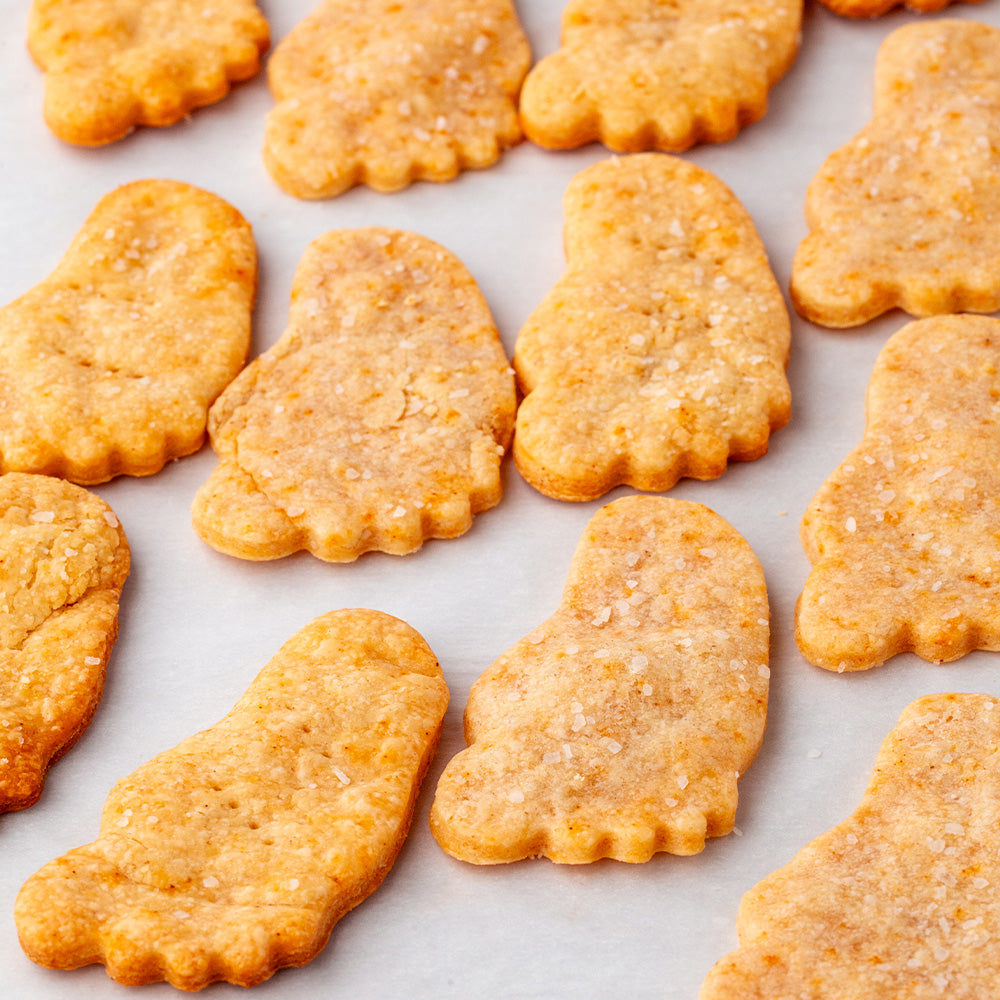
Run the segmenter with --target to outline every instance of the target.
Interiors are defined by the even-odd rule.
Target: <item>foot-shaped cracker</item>
[[[270,86],[277,103],[268,119],[263,161],[277,183],[289,193],[304,199],[329,198],[360,182],[380,191],[396,191],[417,180],[448,181],[464,169],[490,167],[504,150],[522,139],[515,103],[531,54],[511,0],[325,0],[278,46],[267,67]]]
[[[102,500],[78,486],[49,477],[12,473],[0,477],[0,592],[2,596],[0,626],[0,813],[32,805],[41,793],[44,776],[51,763],[69,749],[87,727],[102,695],[106,666],[117,635],[119,597],[130,567],[129,547],[115,514]]]
[[[770,875],[744,896],[738,916],[740,948],[716,964],[702,988],[699,1000],[845,1000],[849,998],[905,998],[909,1000],[980,1000],[994,996],[1000,972],[1000,914],[996,888],[1000,881],[997,849],[1000,772],[996,747],[1000,741],[1000,700],[980,694],[940,694],[912,702],[883,744],[864,798],[853,815],[802,849],[789,864]]]
[[[472,687],[465,715],[468,748],[451,760],[440,779],[431,813],[432,832],[447,852],[465,861],[487,865],[541,855],[561,863],[587,863],[606,857],[641,863],[660,850],[687,856],[703,849],[706,837],[725,835],[733,828],[739,777],[753,761],[764,734],[768,688],[768,605],[762,569],[745,541],[725,520],[699,504],[665,498],[632,496],[606,505],[591,519],[575,555],[560,607],[555,614],[504,654]]]
[[[666,490],[683,476],[709,480],[724,473],[728,459],[753,460],[767,452],[769,433],[788,421],[790,401],[784,369],[789,350],[789,322],[785,305],[750,217],[729,190],[709,172],[678,158],[651,153],[601,162],[581,172],[568,187],[565,199],[567,270],[526,323],[517,339],[514,364],[525,398],[518,412],[513,456],[520,471],[539,491],[564,500],[590,500],[623,482],[643,490]]]
[[[235,209],[216,196],[176,181],[140,181],[121,187],[102,198],[54,271],[26,294],[0,310],[0,410],[0,471],[25,471],[61,476],[83,484],[99,483],[118,475],[146,475],[157,472],[167,461],[196,451],[204,441],[208,406],[241,368],[249,346],[251,310],[256,286],[256,252],[250,227]]]
[[[180,989],[195,990],[219,979],[246,986],[266,980],[279,967],[306,964],[322,949],[336,921],[376,889],[395,860],[409,826],[419,785],[435,749],[448,697],[441,669],[423,639],[404,623],[379,612],[358,610],[327,613],[289,639],[225,719],[153,759],[116,785],[104,806],[99,839],[47,864],[22,887],[14,909],[21,944],[30,958],[47,967],[70,968],[101,962],[116,982],[135,984],[164,979]]]
[[[253,0],[82,0],[33,0],[28,21],[28,43],[32,56],[46,75],[44,113],[49,127],[61,140],[82,145],[101,145],[121,138],[137,126],[166,126],[183,119],[192,109],[223,99],[233,82],[245,80],[257,73],[269,40],[269,26]]]
[[[874,116],[865,129],[826,160],[807,191],[806,215],[811,231],[800,245],[793,262],[791,293],[796,309],[808,320],[833,328],[853,327],[897,306],[915,316],[965,311],[990,312],[1000,307],[1000,146],[992,139],[1000,129],[1000,29],[970,21],[940,20],[906,25],[890,34],[881,46],[876,64]]]
[[[909,10],[922,13],[936,12],[959,0],[820,0],[826,7],[840,15],[856,18],[870,18],[880,16],[895,8],[904,6]],[[966,2],[979,3],[984,0],[966,0]]]
[[[976,648],[1000,650],[1000,477],[994,457],[1000,442],[1000,423],[995,402],[1000,393],[1000,319],[966,315],[928,318],[910,323],[888,341],[879,356],[868,389],[865,437],[814,496],[801,522],[802,541],[813,567],[797,605],[796,636],[802,653],[814,664],[837,671],[870,668],[901,652],[911,651],[930,661],[951,661]]]
[[[766,112],[769,88],[790,68],[798,49],[803,0],[770,0],[765,4],[748,4],[743,0],[570,0],[563,14],[561,48],[536,64],[526,79],[520,101],[522,124],[529,139],[543,147],[565,149],[598,140],[615,151],[630,152],[652,149],[681,151],[696,143],[727,141]]]
[[[401,554],[417,550],[426,538],[452,538],[469,529],[473,515],[500,502],[500,464],[513,427],[515,400],[513,377],[490,313],[470,274],[454,256],[425,237],[385,228],[333,231],[313,242],[304,254],[293,284],[289,326],[277,344],[246,368],[212,407],[208,429],[221,462],[193,503],[194,526],[204,540],[221,551],[247,559],[275,559],[302,549],[328,561],[351,561],[370,549]]]

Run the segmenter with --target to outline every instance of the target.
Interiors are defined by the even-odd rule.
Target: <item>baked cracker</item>
[[[917,317],[964,311],[991,312],[1000,308],[1000,146],[995,137],[1000,127],[1000,29],[971,21],[942,19],[906,25],[892,32],[881,45],[876,62],[874,113],[869,125],[828,158],[808,186],[805,209],[811,233],[801,242],[792,264],[791,295],[796,309],[807,319],[831,328],[854,327],[897,307]]]
[[[122,138],[138,126],[169,126],[186,117],[195,108],[222,100],[233,83],[256,75],[269,42],[269,26],[254,0],[33,0],[28,17],[28,48],[45,75],[44,113],[47,124],[58,138],[77,145],[102,145]]]
[[[143,476],[157,472],[167,461],[194,452],[204,443],[208,406],[242,366],[249,346],[251,311],[256,288],[256,251],[250,226],[232,206],[213,194],[176,181],[142,180],[121,187],[101,198],[52,274],[0,311],[0,470],[57,475],[82,484],[100,483],[119,475]]]
[[[939,11],[959,0],[819,0],[827,7],[839,15],[855,18],[872,18],[880,16],[896,8],[905,6],[907,10],[919,13],[927,13]],[[964,2],[979,3],[984,0],[966,0]]]
[[[680,151],[700,142],[724,142],[765,114],[770,89],[792,65],[799,45],[803,0],[777,0],[749,4],[742,0],[570,0],[563,12],[561,47],[534,65],[525,82],[519,104],[526,137],[541,146],[558,149],[572,148],[597,140],[613,150],[625,153],[653,149]]]
[[[866,669],[908,650],[932,662],[951,661],[976,648],[1000,650],[1000,477],[993,457],[1000,442],[1000,422],[995,405],[1000,392],[1000,319],[963,315],[935,317],[911,322],[891,337],[878,356],[868,388],[866,429],[862,440],[818,491],[802,517],[801,539],[813,567],[796,607],[796,638],[804,656],[814,664],[836,671]]]
[[[606,505],[591,519],[574,556],[560,606],[551,617],[500,657],[472,687],[465,714],[467,748],[452,759],[440,778],[430,817],[432,833],[448,853],[470,863],[493,864],[541,855],[559,863],[581,864],[608,857],[631,862],[645,862],[657,851],[689,856],[702,850],[706,839],[732,831],[737,799],[737,779],[753,761],[764,735],[768,690],[768,602],[761,566],[743,538],[724,520],[702,505],[667,498],[631,496]]]
[[[352,610],[324,614],[296,633],[270,661],[225,719],[153,759],[114,786],[103,809],[99,839],[50,862],[24,884],[14,906],[21,946],[32,960],[51,969],[103,963],[112,979],[129,986],[163,979],[182,990],[197,990],[218,979],[247,987],[265,980],[281,967],[307,964],[323,947],[337,921],[378,887],[395,860],[409,827],[419,785],[435,750],[448,697],[441,669],[423,639],[404,623],[378,611]]]
[[[385,192],[398,190],[417,180],[448,181],[463,170],[488,167],[522,138],[517,112],[517,95],[530,62],[530,49],[511,0],[325,0],[279,44],[267,67],[270,87],[277,103],[268,118],[263,159],[274,180],[288,193],[304,199],[330,198],[359,183]]]
[[[485,301],[462,263],[439,245],[418,235],[382,228],[328,232],[308,246],[294,279],[289,325],[277,344],[248,366],[211,408],[208,431],[221,462],[195,497],[193,515],[196,532],[217,550],[246,559],[273,559],[304,549],[327,561],[351,561],[370,549],[400,554],[417,550],[426,538],[452,538],[469,529],[473,515],[498,503],[502,494],[501,461],[513,429],[515,396],[513,376]]]
[[[514,456],[519,471],[539,491],[563,500],[590,500],[623,483],[644,490],[667,490],[683,476],[709,480],[724,473],[729,459],[755,460],[767,452],[770,432],[789,420],[790,395],[785,373],[791,335],[787,310],[751,218],[726,186],[706,170],[677,157],[648,153],[602,161],[580,172],[569,185],[564,199],[567,269],[518,334],[513,361],[524,398],[517,415]]]
[[[106,667],[117,635],[119,599],[131,563],[128,542],[115,514],[105,502],[84,489],[55,478],[11,472],[0,477],[0,601],[0,812],[25,808],[38,800],[47,768],[76,742],[88,725],[102,696]]]
[[[982,694],[935,694],[916,700],[906,709],[883,744],[863,800],[853,815],[807,845],[785,866],[770,875],[744,896],[738,915],[740,948],[719,962],[702,986],[699,1000],[844,1000],[848,998],[905,998],[909,1000],[980,1000],[994,995],[1000,974],[1000,911],[995,890],[1000,878],[996,859],[1000,725],[1000,702]]]

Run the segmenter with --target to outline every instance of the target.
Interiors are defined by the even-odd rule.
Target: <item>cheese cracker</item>
[[[99,145],[118,140],[138,126],[167,126],[182,120],[192,109],[221,100],[233,84],[256,75],[269,41],[269,27],[254,0],[32,0],[28,24],[28,45],[33,58],[45,72],[44,118],[57,137],[74,144]]]
[[[421,637],[402,622],[376,611],[352,610],[322,615],[293,636],[264,668],[230,713],[220,722],[154,758],[115,786],[104,807],[99,839],[50,862],[26,882],[15,901],[15,918],[22,947],[32,960],[50,968],[71,968],[101,962],[114,980],[127,985],[164,980],[181,989],[196,990],[218,979],[244,986],[262,982],[280,967],[306,964],[323,948],[336,922],[377,888],[395,860],[408,830],[419,785],[433,755],[448,697],[440,667]]]
[[[826,7],[840,15],[856,18],[871,18],[880,16],[895,8],[904,6],[909,10],[921,13],[936,12],[959,0],[820,0]],[[964,2],[979,3],[984,0],[966,0]]]
[[[793,262],[791,293],[795,307],[806,319],[833,328],[855,327],[897,306],[916,317],[964,311],[991,312],[1000,308],[1000,147],[994,139],[1000,127],[1000,29],[970,21],[944,19],[907,25],[891,33],[880,46],[875,72],[875,102],[873,120],[855,137],[829,157],[808,186],[805,212],[811,231],[798,248]]]
[[[72,746],[89,724],[102,695],[106,666],[118,632],[119,599],[130,565],[130,549],[116,515],[104,501],[80,487],[55,478],[11,472],[0,477],[0,591],[0,812],[24,808],[38,800],[47,768]]]
[[[869,669],[898,653],[912,651],[931,661],[951,661],[976,648],[1000,650],[1000,477],[993,457],[1000,442],[1000,423],[995,402],[1000,394],[1000,320],[964,314],[913,321],[890,338],[879,355],[868,387],[866,428],[863,439],[817,492],[802,519],[802,541],[813,567],[796,608],[796,635],[800,649],[809,661],[833,671]]]
[[[738,915],[740,948],[719,962],[702,986],[699,1000],[844,1000],[848,998],[905,998],[909,1000],[980,1000],[994,995],[1000,975],[1000,911],[995,888],[1000,881],[997,852],[1000,770],[996,748],[1000,742],[1000,701],[981,694],[940,694],[918,699],[907,708],[883,744],[862,802],[850,817],[807,845],[785,866],[770,875],[744,896]]]
[[[382,228],[332,231],[313,242],[304,254],[294,281],[289,325],[279,342],[247,367],[212,407],[208,429],[221,462],[195,498],[192,517],[199,535],[218,550],[246,559],[275,559],[303,549],[329,561],[351,561],[370,549],[400,554],[418,549],[426,538],[452,538],[469,529],[473,515],[498,503],[502,494],[501,461],[512,432],[515,406],[514,379],[486,303],[462,262],[434,242],[414,234]]]
[[[706,170],[676,157],[649,153],[605,160],[575,176],[564,195],[567,270],[522,328],[516,342],[514,364],[524,398],[517,415],[514,457],[521,474],[542,493],[564,500],[590,500],[623,483],[644,490],[666,490],[683,476],[709,480],[724,473],[729,459],[754,460],[766,453],[770,433],[789,419],[790,396],[785,374],[790,335],[788,313],[752,220],[728,188]]]
[[[251,310],[256,288],[256,252],[250,226],[234,208],[217,196],[180,182],[147,179],[120,187],[100,200],[53,273],[0,312],[0,471],[21,471],[60,476],[85,485],[102,482],[119,475],[150,475],[170,460],[196,451],[204,441],[208,406],[243,365],[249,344]]]
[[[561,47],[530,70],[519,103],[525,134],[535,143],[553,149],[573,148],[597,139],[616,152],[633,152],[652,149],[681,151],[699,142],[719,142],[733,138],[741,128],[765,115],[770,87],[789,69],[798,50],[803,0],[770,0],[750,3],[735,0],[570,0],[563,13]]]
[[[660,850],[688,856],[703,849],[706,838],[724,835],[733,828],[738,778],[753,761],[764,735],[768,688],[768,603],[762,571],[747,543],[725,520],[699,504],[665,498],[632,496],[608,504],[591,519],[576,552],[557,612],[498,659],[473,686],[464,717],[468,747],[450,761],[440,779],[431,813],[432,832],[447,852],[464,861],[488,865],[541,855],[561,863],[587,863],[606,857],[641,863]]]
[[[277,103],[267,120],[263,161],[277,183],[290,194],[307,199],[329,198],[358,183],[381,191],[395,191],[417,180],[449,181],[462,170],[487,167],[498,161],[503,150],[522,139],[515,102],[530,61],[530,50],[511,0],[325,0],[279,44],[267,67],[270,86]]]

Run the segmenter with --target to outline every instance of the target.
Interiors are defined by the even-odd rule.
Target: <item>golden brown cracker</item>
[[[570,0],[563,13],[561,47],[537,63],[527,76],[519,104],[525,135],[539,145],[564,150],[597,140],[619,153],[654,149],[681,151],[697,143],[731,140],[740,129],[765,115],[770,87],[789,69],[798,50],[803,0],[600,0]]]
[[[651,153],[603,161],[579,173],[564,196],[567,270],[520,330],[513,360],[524,399],[518,413],[513,455],[519,471],[542,493],[564,500],[590,500],[623,483],[645,490],[666,490],[683,476],[709,480],[724,473],[728,459],[753,460],[767,453],[769,434],[789,419],[790,395],[784,371],[791,337],[787,310],[752,221],[730,190],[707,171],[676,157]]]
[[[499,658],[473,686],[464,717],[468,747],[450,761],[440,779],[431,813],[432,832],[447,852],[470,863],[493,864],[539,855],[564,863],[588,863],[604,857],[640,863],[660,851],[686,855],[701,851],[707,838],[726,834],[733,828],[738,778],[754,759],[764,734],[768,689],[768,603],[762,569],[746,542],[725,520],[699,504],[665,498],[631,496],[604,506],[591,520],[575,553],[560,607],[556,613]]]
[[[518,92],[530,62],[530,50],[511,0],[325,0],[280,43],[268,65],[269,84],[277,103],[268,118],[263,161],[277,183],[289,193],[306,200],[331,197],[358,183],[381,191],[395,191],[417,180],[448,181],[461,171],[495,164],[503,150],[522,139],[516,106]]]
[[[856,18],[871,18],[880,16],[896,8],[905,6],[908,10],[920,13],[936,12],[960,0],[819,0],[827,7],[839,15]],[[984,0],[966,0],[964,2],[979,3]]]
[[[130,549],[116,515],[104,501],[80,487],[49,477],[10,472],[0,477],[0,653],[0,812],[25,808],[38,800],[47,768],[74,744],[91,720],[102,695],[106,668],[117,635],[119,598],[130,567]]]
[[[960,311],[990,312],[1000,308],[1000,142],[1000,29],[974,22],[945,19],[907,25],[889,34],[880,48],[875,71],[874,118],[859,134],[829,157],[808,186],[805,214],[811,231],[798,248],[793,264],[791,290],[794,305],[806,319],[835,329],[859,325],[896,306],[917,317]]]
[[[866,428],[863,439],[814,496],[802,519],[802,541],[813,567],[796,608],[796,638],[809,662],[834,670],[858,670],[877,665],[898,653],[912,651],[931,661],[951,661],[976,648],[1000,650],[1000,479],[993,456],[1000,441],[996,400],[1000,392],[1000,320],[963,314],[913,321],[889,339],[878,358],[868,387]]]
[[[273,559],[304,549],[325,560],[349,562],[368,550],[409,553],[431,537],[454,537],[469,529],[473,515],[500,502],[500,463],[512,432],[515,407],[513,376],[485,301],[462,263],[439,245],[419,235],[383,228],[332,231],[313,242],[303,256],[293,284],[289,325],[279,342],[246,368],[212,407],[208,429],[221,463],[199,492],[193,507],[195,529],[209,544],[224,552],[247,559]]]
[[[120,475],[146,475],[157,472],[168,460],[191,453],[204,442],[208,406],[242,366],[249,346],[251,310],[256,286],[256,252],[250,227],[234,208],[213,194],[175,181],[146,180],[122,186],[100,200],[55,270],[27,293],[0,310],[0,410],[0,471],[34,472],[60,476],[89,485]]]
[[[28,24],[28,45],[34,60],[45,73],[44,117],[50,128],[60,138],[73,144],[100,145],[120,139],[138,126],[168,126],[182,119],[193,109],[223,99],[233,83],[256,75],[269,42],[268,23],[252,0],[32,0]]]
[[[996,860],[1000,729],[1000,702],[981,694],[938,694],[916,700],[903,713],[881,748],[867,792],[855,813],[810,844],[744,896],[738,918],[740,948],[716,964],[700,991],[700,1000],[770,1000],[793,997],[808,1000],[841,1000],[858,997],[916,1000],[977,1000],[994,995],[1000,971],[1000,911],[995,890],[1000,878]]]
[[[163,979],[180,989],[195,990],[219,979],[245,986],[264,981],[280,967],[306,964],[323,948],[336,921],[378,887],[397,856],[409,827],[419,786],[435,750],[448,697],[441,669],[423,639],[405,623],[377,611],[354,610],[326,613],[296,633],[268,663],[230,713],[218,723],[154,758],[115,786],[104,807],[99,839],[53,860],[27,881],[16,898],[15,917],[22,946],[32,960],[50,968],[71,968],[101,962],[115,981],[133,985]]]

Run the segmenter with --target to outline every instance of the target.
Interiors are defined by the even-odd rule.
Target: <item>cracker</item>
[[[654,149],[681,151],[699,142],[724,142],[765,114],[770,87],[790,68],[798,50],[803,0],[770,0],[766,4],[729,0],[570,0],[563,13],[561,47],[534,65],[525,82],[519,106],[526,137],[541,146],[558,149],[572,148],[597,140],[613,150],[627,152]]]
[[[895,8],[905,6],[908,10],[921,13],[936,12],[960,0],[819,0],[829,9],[843,16],[858,18],[871,18],[880,16]],[[984,0],[966,0],[964,2],[979,3]]]
[[[702,987],[699,1000],[771,1000],[778,997],[823,1000],[862,997],[906,998],[910,1000],[980,1000],[994,995],[1000,975],[1000,913],[996,891],[1000,873],[997,863],[998,764],[996,747],[1000,737],[1000,702],[982,694],[936,694],[915,701],[903,713],[881,748],[869,786],[856,812],[805,847],[787,865],[767,877],[743,897],[738,919],[740,948],[719,962]]]
[[[996,400],[999,394],[1000,319],[967,315],[928,318],[910,323],[889,339],[879,356],[868,387],[866,428],[863,439],[819,490],[805,512],[801,527],[802,541],[813,567],[799,600],[796,615],[796,638],[804,656],[814,664],[837,671],[866,669],[908,650],[934,662],[953,660],[976,648],[1000,650],[1000,478],[994,458],[1000,439]]]
[[[729,190],[710,173],[679,158],[652,153],[599,162],[575,176],[564,197],[567,270],[519,332],[513,360],[524,399],[518,413],[513,456],[520,472],[539,491],[564,500],[591,500],[622,482],[646,490],[668,490],[682,475],[707,480],[723,474],[729,459],[755,460],[767,452],[769,433],[789,420],[790,398],[785,373],[790,338],[787,310],[750,217]]]
[[[208,406],[242,366],[249,346],[251,310],[256,286],[256,252],[250,227],[237,211],[217,196],[179,182],[148,180],[122,186],[100,200],[53,273],[0,312],[0,410],[0,470],[43,473],[90,485],[121,475],[150,475],[170,460],[191,453],[203,445]]]
[[[833,328],[853,327],[897,307],[917,317],[963,311],[990,312],[1000,308],[1000,147],[994,138],[1000,128],[1000,29],[974,22],[947,19],[906,25],[886,36],[876,61],[874,115],[868,125],[827,159],[808,187],[805,209],[811,233],[801,242],[792,264],[791,295],[796,309],[808,320]]]
[[[522,140],[515,102],[530,61],[530,49],[511,0],[325,0],[279,44],[268,66],[269,83],[277,104],[268,117],[263,159],[274,180],[290,194],[307,199],[330,198],[359,183],[381,191],[396,191],[417,180],[448,181],[464,170],[494,165],[504,149]]]
[[[0,812],[25,808],[38,800],[48,767],[74,744],[88,725],[101,698],[107,664],[117,635],[119,598],[130,567],[129,545],[114,513],[104,501],[80,487],[53,478],[11,472],[0,477],[0,603]]]
[[[452,538],[469,529],[473,515],[498,503],[502,494],[501,461],[512,432],[515,408],[514,379],[485,301],[462,263],[438,244],[414,234],[382,227],[328,232],[308,246],[294,279],[289,325],[277,344],[247,367],[212,407],[208,430],[221,462],[194,499],[193,515],[196,532],[217,550],[246,559],[273,559],[304,549],[327,561],[351,561],[370,549],[403,555],[420,547],[426,538]]]
[[[687,856],[703,849],[706,837],[723,836],[733,828],[738,778],[753,761],[764,734],[768,690],[768,603],[761,566],[743,538],[725,520],[701,505],[673,499],[631,496],[606,505],[592,518],[575,553],[561,603],[555,614],[500,657],[472,687],[464,717],[468,748],[453,758],[441,775],[431,813],[431,831],[447,852],[464,861],[488,865],[541,855],[562,863],[587,863],[606,857],[641,863],[660,850]]]
[[[47,124],[62,141],[91,146],[120,140],[137,126],[168,126],[181,120],[193,109],[223,99],[233,82],[246,80],[256,74],[269,43],[269,26],[253,0],[73,0],[33,0],[28,19],[28,49],[45,75],[44,113]]]
[[[436,747],[448,696],[441,669],[423,639],[405,623],[376,611],[350,610],[324,614],[299,631],[277,652],[225,719],[154,758],[115,786],[104,807],[99,838],[49,863],[27,881],[16,898],[15,917],[22,946],[32,960],[50,968],[71,968],[101,962],[115,981],[133,985],[164,979],[180,989],[196,990],[218,979],[245,986],[264,981],[280,967],[306,964],[323,948],[336,921],[376,889],[396,859],[409,827],[419,786]]]

